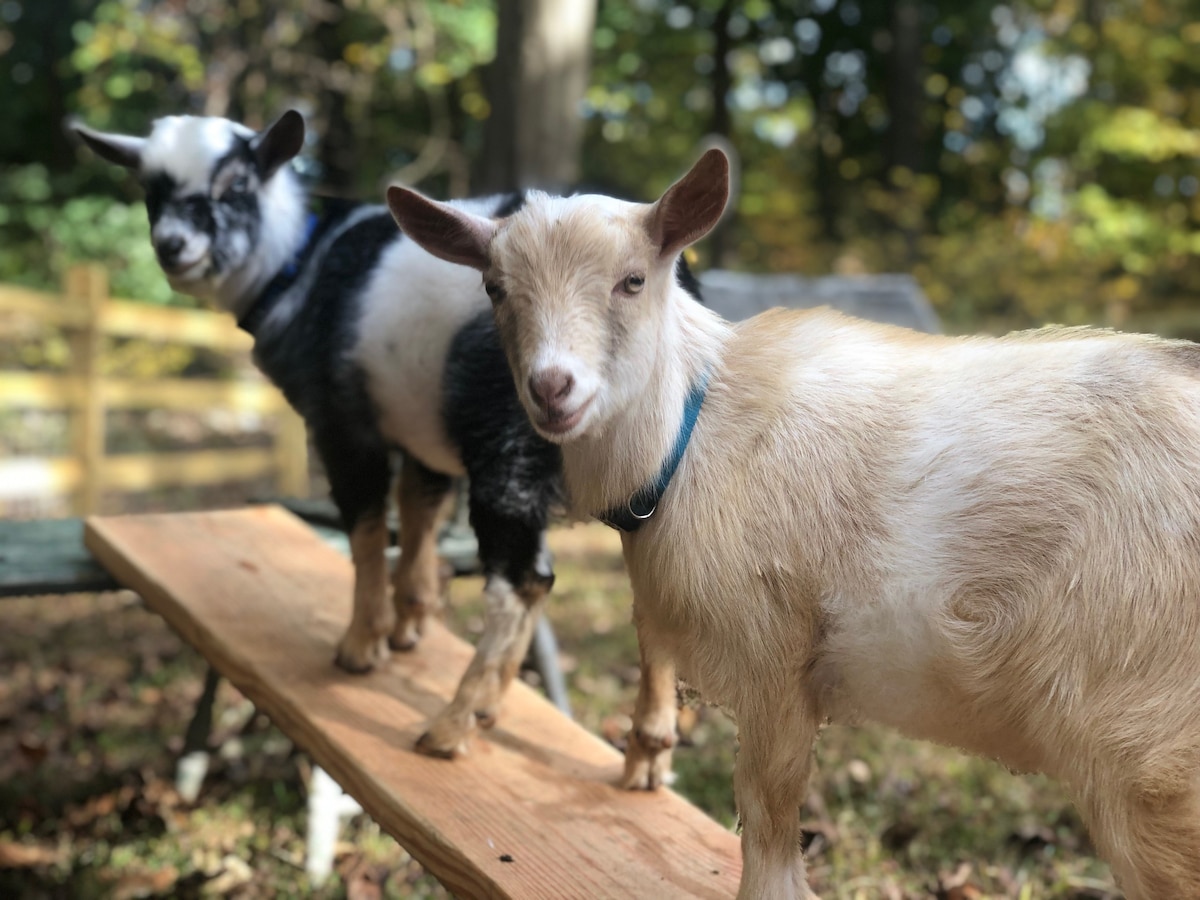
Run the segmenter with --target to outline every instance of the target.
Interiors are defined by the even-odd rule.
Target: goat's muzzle
[[[591,402],[591,396],[580,403],[574,400],[575,377],[562,367],[550,367],[541,370],[530,376],[528,383],[530,394],[538,409],[537,426],[543,431],[552,434],[566,434],[578,424]]]

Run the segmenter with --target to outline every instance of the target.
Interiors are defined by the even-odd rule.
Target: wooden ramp
[[[470,658],[472,648],[440,626],[432,627],[415,654],[396,655],[385,669],[366,676],[349,676],[332,666],[335,643],[350,618],[352,572],[350,563],[292,515],[273,506],[233,511],[89,519],[84,543],[120,583],[134,590],[312,757],[430,872],[460,897],[566,900],[725,898],[735,895],[741,865],[738,838],[670,791],[630,793],[612,787],[622,763],[616,750],[570,721],[526,685],[516,682],[505,699],[499,726],[476,737],[469,757],[450,762],[419,756],[410,750],[425,724],[449,699]]]

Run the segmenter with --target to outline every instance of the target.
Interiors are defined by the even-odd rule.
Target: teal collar
[[[684,414],[673,449],[664,461],[656,479],[633,493],[627,502],[596,515],[597,519],[615,529],[624,532],[634,532],[653,516],[662,497],[665,493],[688,445],[706,395],[709,376],[707,369],[692,387],[685,402]]]

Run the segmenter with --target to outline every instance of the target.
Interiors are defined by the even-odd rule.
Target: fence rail
[[[253,342],[228,316],[203,311],[160,308],[107,297],[107,273],[99,266],[78,266],[68,271],[62,295],[0,284],[0,340],[12,340],[32,330],[60,329],[67,339],[71,356],[67,373],[0,371],[0,410],[62,410],[70,415],[68,456],[0,459],[0,505],[6,500],[36,496],[70,496],[76,514],[97,512],[102,493],[142,491],[161,487],[210,485],[271,476],[280,494],[303,497],[309,491],[305,425],[274,387],[256,373],[234,380],[175,378],[146,379],[106,377],[100,368],[104,337],[132,338],[202,348],[225,354],[246,353]],[[271,447],[105,455],[105,421],[107,410],[150,410],[223,410],[271,416],[276,422]]]

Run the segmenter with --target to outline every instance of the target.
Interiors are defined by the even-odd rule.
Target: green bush
[[[71,177],[52,176],[40,163],[10,168],[0,180],[0,281],[53,290],[60,286],[67,267],[81,262],[103,263],[109,273],[111,295],[158,304],[193,305],[191,300],[172,292],[155,260],[145,210],[141,203],[125,203],[100,193],[71,196]],[[71,197],[60,204],[54,197]]]

